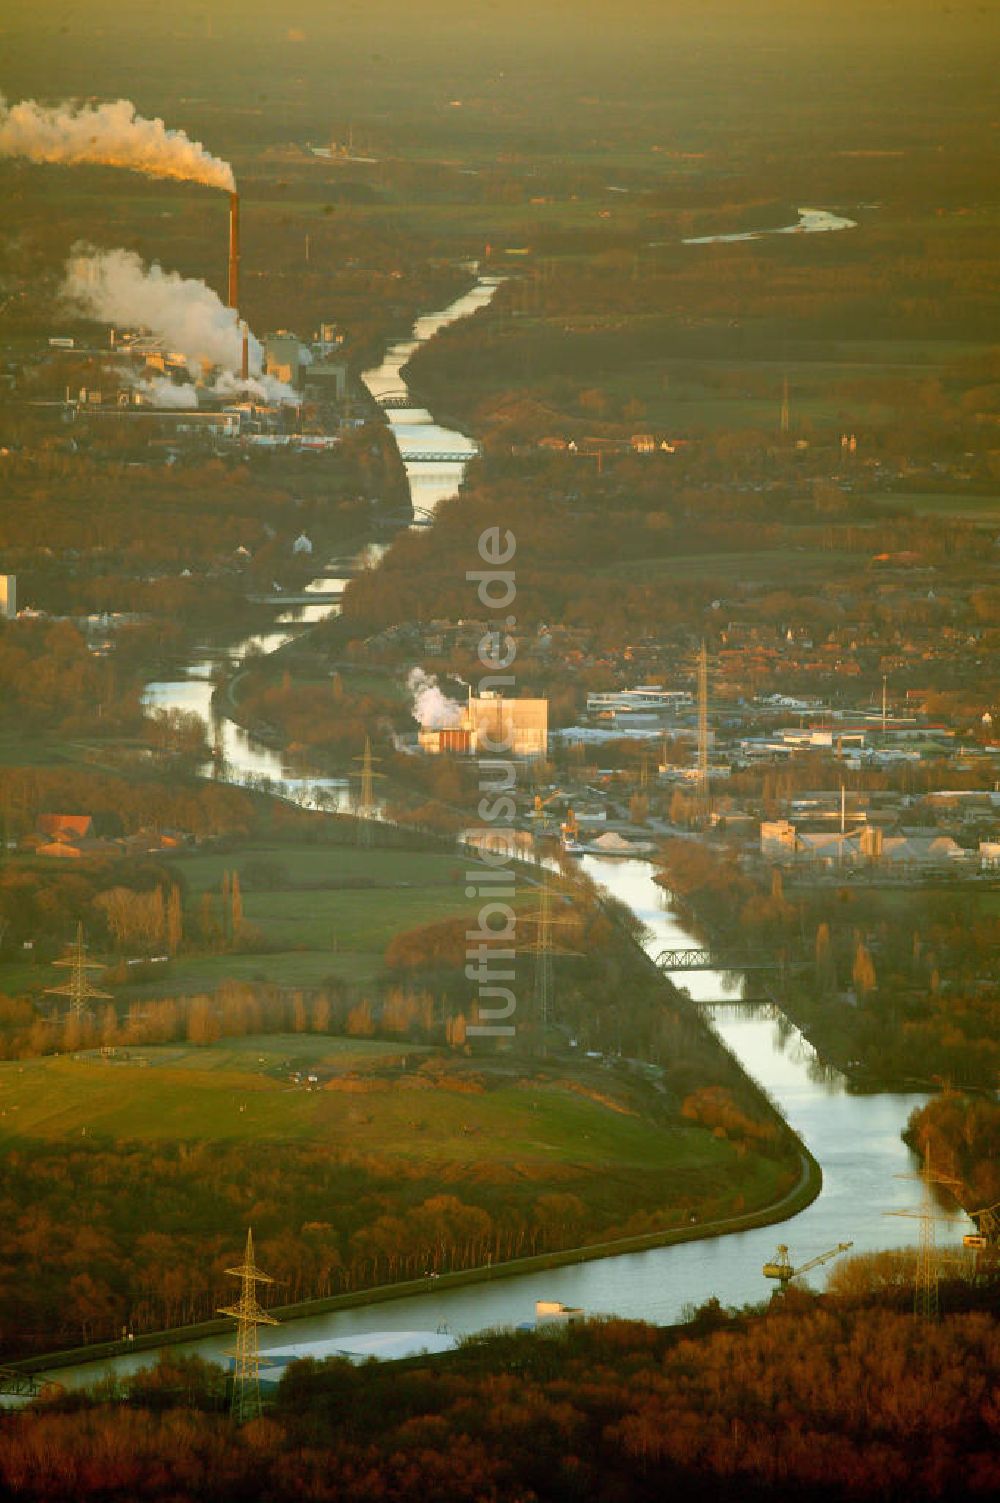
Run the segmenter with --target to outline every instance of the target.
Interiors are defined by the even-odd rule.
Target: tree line
[[[996,1316],[976,1311],[944,1318],[930,1342],[911,1316],[870,1306],[801,1297],[756,1316],[731,1316],[710,1300],[689,1326],[665,1329],[619,1320],[591,1321],[556,1338],[503,1332],[474,1338],[449,1357],[353,1367],[343,1360],[297,1362],[287,1371],[263,1417],[238,1429],[221,1413],[220,1374],[195,1360],[166,1353],[159,1366],[126,1380],[122,1390],[50,1402],[0,1418],[0,1483],[26,1499],[177,1498],[291,1500],[307,1495],[321,1503],[464,1503],[471,1498],[513,1503],[536,1499],[722,1500],[735,1492],[780,1503],[840,1503],[845,1500],[988,1498],[1000,1488],[994,1399],[985,1377],[997,1364]]]

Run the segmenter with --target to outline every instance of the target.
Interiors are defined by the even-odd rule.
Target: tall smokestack
[[[243,321],[242,326],[242,346],[241,369],[241,378],[245,382],[249,379],[249,331],[247,323]]]
[[[228,267],[228,306],[237,310],[239,303],[239,272],[240,250],[239,215],[239,195],[233,191],[230,195],[229,262]]]

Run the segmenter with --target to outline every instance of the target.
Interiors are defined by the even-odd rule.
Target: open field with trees
[[[5,1349],[29,1350],[110,1338],[126,1323],[141,1331],[207,1318],[225,1295],[223,1270],[232,1260],[233,1226],[252,1221],[261,1262],[283,1283],[283,1302],[347,1292],[382,1283],[657,1230],[749,1211],[781,1198],[799,1180],[799,1164],[776,1125],[720,1088],[679,1097],[655,1089],[648,1076],[588,1062],[537,1064],[445,1058],[409,1043],[321,1037],[312,1031],[239,1037],[198,1045],[143,1045],[0,1065],[0,1137],[6,1166],[0,1256],[11,1275],[9,1299],[0,1300],[0,1329]]]
[[[387,950],[396,934],[454,920],[462,934],[476,911],[465,894],[466,873],[478,864],[459,855],[390,846],[364,850],[356,847],[353,824],[345,822],[338,842],[329,839],[321,816],[302,815],[300,823],[314,838],[251,838],[221,841],[227,849],[182,850],[133,861],[112,858],[80,860],[69,873],[63,864],[41,856],[11,855],[0,868],[0,941],[0,991],[36,994],[55,980],[46,963],[69,941],[76,918],[84,920],[94,954],[111,968],[106,978],[122,1001],[214,989],[227,979],[314,986],[336,977],[354,983],[377,980],[385,971]],[[220,792],[219,809],[241,808],[249,824],[263,821],[249,796],[223,786],[194,784],[191,792],[209,804],[213,786]],[[53,931],[39,944],[38,927],[42,911],[47,912]],[[170,962],[151,969],[139,962],[165,952]],[[519,906],[530,904],[533,886],[525,883]],[[172,931],[168,919],[171,900],[177,909]],[[151,899],[159,903],[158,916],[146,912]],[[33,942],[29,960],[21,947],[25,939]]]

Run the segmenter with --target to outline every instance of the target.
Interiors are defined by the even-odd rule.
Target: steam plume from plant
[[[135,380],[132,387],[159,409],[184,410],[195,410],[198,405],[197,392],[192,384],[177,384],[168,377],[154,375]]]
[[[407,676],[407,686],[413,698],[412,711],[414,717],[421,726],[434,729],[456,727],[461,724],[463,709],[461,705],[442,691],[435,676],[429,675],[419,667],[414,667]]]
[[[67,266],[61,294],[73,312],[118,326],[146,328],[193,363],[206,361],[230,371],[239,371],[242,357],[242,332],[232,310],[225,306],[214,291],[202,281],[181,276],[154,263],[147,268],[136,253],[122,249],[100,250],[84,245],[76,245]],[[261,345],[251,335],[249,345],[250,371],[258,374],[261,366]]]
[[[50,108],[30,99],[11,106],[0,95],[0,156],[20,156],[36,162],[71,164],[93,163],[123,167],[152,177],[194,182],[232,192],[236,187],[231,165],[209,153],[200,142],[192,141],[183,130],[168,128],[160,118],[147,119],[137,114],[134,104],[124,99],[92,106],[69,101]]]

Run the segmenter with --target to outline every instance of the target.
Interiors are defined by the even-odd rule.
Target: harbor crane
[[[776,1258],[764,1264],[762,1271],[765,1277],[778,1280],[782,1293],[786,1288],[791,1280],[834,1258],[852,1247],[854,1242],[849,1241],[840,1243],[835,1247],[814,1257],[798,1267],[793,1267],[788,1256],[789,1250],[787,1245],[779,1244]]]

